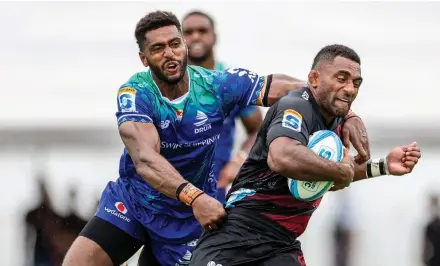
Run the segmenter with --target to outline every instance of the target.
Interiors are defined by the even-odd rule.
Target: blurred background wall
[[[144,1],[127,3],[123,2],[0,2],[0,75],[2,102],[0,106],[0,174],[2,182],[0,188],[0,265],[24,265],[26,260],[25,215],[39,204],[38,175],[44,176],[54,209],[61,215],[67,215],[72,207],[85,221],[92,215],[101,192],[107,181],[118,178],[118,162],[122,146],[116,127],[116,91],[134,72],[142,70],[134,37],[135,23],[148,12],[159,9],[170,10],[180,18],[189,10],[200,9],[211,14],[217,22],[218,43],[216,51],[217,59],[232,65],[251,69],[262,74],[283,73],[306,79],[314,56],[326,44],[341,43],[354,48],[361,56],[364,81],[353,109],[362,116],[367,125],[372,143],[373,157],[383,156],[393,147],[417,141],[424,152],[422,160],[413,174],[403,177],[387,177],[353,184],[345,192],[329,193],[312,219],[309,228],[301,238],[308,266],[333,266],[333,231],[336,221],[342,221],[353,233],[352,266],[398,266],[421,265],[421,256],[423,227],[429,218],[428,195],[440,191],[440,176],[437,171],[440,147],[440,109],[438,105],[440,68],[440,2],[370,2],[198,1]],[[72,186],[78,187],[74,200],[68,195]],[[236,133],[239,141],[244,133],[241,129]]]

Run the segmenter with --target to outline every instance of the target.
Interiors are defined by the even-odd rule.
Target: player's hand
[[[357,164],[362,164],[366,162],[370,159],[370,148],[369,141],[366,128],[363,122],[358,116],[353,117],[347,119],[344,123],[342,130],[342,134],[344,146],[348,149],[350,149],[350,142],[359,154],[354,158]]]
[[[194,200],[192,204],[193,212],[196,218],[205,229],[210,230],[214,230],[218,228],[226,214],[222,204],[215,199],[205,194],[203,194]]]
[[[411,144],[406,146],[400,146],[395,148],[388,154],[386,159],[387,161],[388,169],[390,174],[398,176],[407,174],[412,172],[413,169],[418,162],[421,157],[421,152],[419,147],[418,147],[416,141]]]
[[[336,191],[343,189],[347,187],[345,184],[339,183],[334,183],[330,190],[328,190],[333,192]]]
[[[331,190],[332,191],[334,191],[342,189],[349,186],[350,184],[353,180],[355,172],[355,163],[353,157],[349,154],[349,150],[345,148],[344,149],[344,156],[340,163],[342,167],[343,165],[343,173],[339,178],[339,179],[334,181],[334,184]]]
[[[218,186],[220,188],[224,188],[233,182],[239,171],[241,166],[239,163],[234,161],[230,161],[222,170],[219,177]]]

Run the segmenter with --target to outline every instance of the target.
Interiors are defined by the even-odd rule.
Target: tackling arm
[[[243,142],[241,149],[242,150],[248,153],[251,149],[254,143],[260,127],[262,123],[262,114],[260,109],[254,106],[255,110],[251,115],[245,117],[241,117],[241,120],[247,133],[248,138]]]
[[[269,81],[267,85],[268,85],[262,92],[262,102],[263,106],[269,107],[276,102],[282,97],[286,95],[289,91],[297,89],[308,86],[307,82],[301,80],[287,75],[281,74],[274,74],[268,77]]]
[[[190,206],[194,199],[203,193],[203,192],[194,186],[188,183],[178,172],[160,153],[160,141],[158,133],[153,124],[149,123],[141,123],[129,121],[121,124],[119,128],[120,135],[135,165],[137,173],[141,176],[151,185],[156,189],[169,197],[180,200]],[[178,188],[183,188],[184,184],[188,184],[179,196]]]
[[[241,121],[242,121],[247,133],[247,139],[243,143],[240,150],[226,165],[222,170],[219,177],[218,187],[222,188],[227,186],[228,184],[232,183],[238,173],[240,168],[247,158],[250,151],[255,142],[258,131],[262,123],[262,114],[259,108],[255,107],[247,107],[252,109],[251,115],[241,116]]]

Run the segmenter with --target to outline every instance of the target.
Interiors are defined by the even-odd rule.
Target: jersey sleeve
[[[153,123],[153,119],[152,108],[151,104],[147,96],[143,92],[143,90],[139,90],[136,86],[130,85],[128,86],[123,86],[118,90],[117,98],[118,110],[116,114],[117,119],[118,127],[123,123],[127,121],[139,122],[144,123]]]
[[[276,107],[275,115],[270,124],[268,130],[266,144],[268,148],[273,140],[279,137],[286,137],[294,139],[307,146],[312,124],[312,106],[308,101],[300,97],[292,97],[292,92],[280,99]]]
[[[240,68],[231,68],[227,70],[219,73],[216,81],[224,109],[228,113],[237,106],[239,106],[239,110],[251,105],[262,105],[262,98],[268,82],[268,76],[261,76],[252,71]]]

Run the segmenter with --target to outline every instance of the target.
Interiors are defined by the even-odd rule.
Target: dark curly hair
[[[352,49],[346,46],[337,44],[332,44],[334,45],[328,45],[321,49],[315,57],[312,65],[312,69],[314,69],[319,62],[322,61],[331,61],[337,57],[340,56],[360,64],[361,62],[359,55]]]
[[[177,17],[173,13],[165,11],[156,11],[147,14],[147,15],[140,19],[136,26],[135,31],[135,35],[136,41],[140,50],[142,51],[146,38],[145,36],[147,32],[163,27],[175,25],[181,33],[181,25]]]

